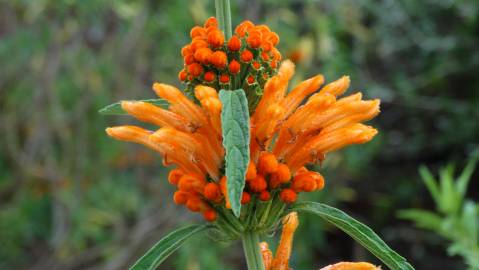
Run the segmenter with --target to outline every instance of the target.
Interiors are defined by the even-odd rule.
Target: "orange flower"
[[[146,102],[124,101],[120,104],[126,112],[139,120],[161,127],[152,131],[134,126],[119,126],[106,129],[107,134],[117,139],[142,144],[162,154],[166,165],[174,164],[178,167],[169,174],[168,181],[179,189],[174,195],[175,203],[182,204],[192,211],[202,212],[205,219],[211,221],[222,216],[230,207],[227,191],[227,181],[224,175],[224,151],[222,143],[221,112],[223,107],[218,96],[219,89],[238,87],[244,88],[250,103],[251,119],[250,162],[245,176],[246,182],[241,202],[245,204],[252,202],[273,200],[283,203],[294,203],[299,192],[311,192],[323,189],[325,181],[321,174],[307,170],[304,166],[323,161],[328,153],[353,144],[365,143],[376,135],[377,130],[361,123],[371,119],[379,113],[379,100],[362,100],[362,94],[358,93],[341,98],[349,86],[349,77],[345,76],[322,87],[324,76],[317,75],[303,81],[288,91],[289,82],[294,75],[295,65],[289,60],[283,61],[277,70],[273,67],[281,60],[281,55],[275,47],[280,39],[268,27],[245,21],[236,28],[234,35],[226,45],[215,19],[210,17],[203,27],[197,26],[191,30],[192,43],[182,48],[185,65],[179,76],[194,93],[194,101],[173,86],[157,83],[153,85],[154,92],[169,103],[169,108],[165,109]],[[269,52],[262,49],[270,46]],[[192,56],[191,64],[186,62]]]

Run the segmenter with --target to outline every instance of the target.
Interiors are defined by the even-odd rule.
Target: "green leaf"
[[[99,110],[99,113],[103,115],[123,115],[127,114],[121,107],[121,102],[117,102],[112,104],[111,104]],[[162,99],[148,99],[144,100],[140,100],[138,101],[150,103],[157,106],[167,109],[168,107],[168,103],[166,100]]]
[[[243,190],[245,183],[245,175],[250,158],[249,148],[250,134],[248,103],[243,89],[237,90],[220,90],[219,97],[222,103],[221,123],[222,125],[223,145],[226,151],[225,160],[225,174],[227,178],[227,187],[228,197],[230,201],[233,212],[238,217],[241,211],[241,199]]]
[[[439,205],[441,201],[441,194],[439,190],[439,187],[436,180],[430,171],[426,166],[422,166],[419,168],[419,172],[423,181],[428,189],[436,204],[437,205]]]
[[[392,270],[409,270],[414,269],[406,260],[394,251],[375,233],[367,226],[354,219],[342,211],[340,210],[324,204],[312,202],[299,202],[292,206],[292,211],[304,212],[308,212],[319,216],[337,227],[349,235],[367,249],[384,263]]]
[[[167,258],[175,251],[189,238],[195,234],[210,228],[208,225],[191,225],[178,229],[172,232],[162,239],[157,243],[130,268],[130,270],[154,270]]]
[[[467,191],[467,187],[469,183],[471,177],[475,169],[477,163],[479,159],[479,155],[475,154],[479,152],[479,151],[475,151],[471,156],[469,159],[468,163],[459,177],[456,183],[457,189],[461,197],[463,197]]]
[[[441,230],[441,226],[443,222],[443,218],[433,212],[420,209],[409,209],[407,210],[403,210],[399,211],[398,216],[399,218],[406,219],[413,221],[417,224],[417,226],[424,229],[437,230]]]
[[[462,211],[463,211],[461,218],[461,222],[465,232],[464,234],[467,240],[472,246],[476,246],[479,250],[479,211],[477,211],[476,203],[472,201],[466,201],[464,204]]]
[[[439,173],[440,181],[440,190],[441,194],[440,209],[444,214],[456,214],[459,210],[459,208],[462,203],[462,198],[460,198],[454,184],[454,167],[451,163],[449,165],[441,169]]]

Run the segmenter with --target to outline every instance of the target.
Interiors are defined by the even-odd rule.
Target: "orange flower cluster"
[[[318,75],[301,82],[287,94],[288,83],[294,72],[294,64],[288,60],[283,62],[277,75],[273,77],[266,83],[264,93],[251,118],[252,132],[250,147],[251,158],[257,161],[262,151],[270,151],[280,161],[285,163],[293,174],[299,172],[304,165],[322,161],[327,153],[351,144],[360,144],[369,141],[377,134],[377,130],[360,123],[371,119],[379,113],[380,100],[363,101],[361,92],[342,98],[336,98],[344,93],[349,86],[349,78],[345,76],[323,87],[317,92],[324,80],[323,75]],[[300,106],[308,95],[309,96],[304,105]]]
[[[128,141],[142,144],[162,154],[164,158],[164,165],[176,164],[178,168],[170,172],[168,179],[171,184],[177,186],[178,190],[174,195],[175,203],[184,205],[193,212],[201,212],[206,220],[213,221],[217,218],[217,213],[211,205],[221,199],[217,189],[212,188],[208,183],[218,183],[221,177],[220,169],[223,165],[224,151],[221,141],[221,126],[220,115],[222,106],[216,90],[210,87],[198,85],[195,89],[196,98],[200,101],[200,106],[188,98],[178,89],[169,85],[154,83],[153,89],[157,95],[170,103],[169,111],[146,102],[128,101],[123,101],[121,105],[123,109],[138,120],[162,127],[154,132],[135,126],[119,126],[106,129],[108,135],[119,140]],[[213,200],[208,200],[207,196]]]
[[[254,60],[258,60],[264,52],[268,52],[268,59],[263,61],[258,69],[267,73],[269,79],[264,83],[264,90],[251,117],[250,163],[245,177],[246,183],[241,203],[246,204],[256,198],[261,201],[268,201],[277,198],[286,204],[296,201],[298,193],[320,190],[324,187],[324,179],[319,173],[306,170],[305,165],[322,161],[326,154],[352,144],[366,143],[376,135],[377,130],[361,123],[379,114],[379,100],[362,100],[361,92],[339,99],[349,86],[349,77],[343,77],[322,87],[324,80],[322,75],[314,76],[300,83],[288,92],[288,84],[294,73],[294,65],[290,60],[283,61],[275,76],[270,65],[281,58],[274,46],[278,41],[278,37],[264,26],[255,26],[247,21],[238,26],[232,39],[226,43],[215,19],[211,17],[204,26],[192,28],[193,42],[182,50],[185,59],[193,57],[185,69],[187,79],[192,85],[197,102],[190,99],[175,87],[155,82],[153,89],[158,96],[169,102],[169,110],[144,102],[124,101],[120,104],[124,110],[139,120],[159,126],[159,130],[151,131],[135,126],[123,126],[107,128],[107,134],[117,139],[139,143],[162,153],[165,165],[176,164],[177,168],[169,173],[168,181],[179,189],[174,195],[174,201],[194,212],[201,212],[206,220],[215,221],[221,212],[228,211],[227,180],[223,175],[224,157],[225,152],[222,145],[221,109],[222,105],[218,96],[218,84],[208,84],[205,77],[209,74],[221,83],[227,83],[236,69],[247,72],[246,83],[257,81]]]
[[[190,33],[192,42],[182,48],[181,53],[184,59],[184,67],[179,73],[179,79],[187,84],[187,89],[192,89],[199,84],[213,87],[217,89],[242,89],[261,91],[266,81],[276,73],[281,56],[275,46],[279,43],[279,37],[265,25],[255,25],[249,21],[244,21],[236,27],[235,32],[229,40],[225,39],[224,35],[218,27],[218,21],[212,17],[206,20],[204,27],[198,26],[193,27]]]

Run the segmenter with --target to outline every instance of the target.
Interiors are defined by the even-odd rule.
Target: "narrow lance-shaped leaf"
[[[308,212],[319,216],[337,227],[349,235],[367,249],[384,263],[392,270],[409,270],[414,269],[406,260],[394,251],[375,233],[368,227],[348,215],[342,211],[333,207],[324,204],[312,202],[300,202],[292,205],[292,210],[300,212]]]
[[[129,269],[132,270],[152,270],[157,269],[158,266],[175,251],[189,238],[197,233],[201,232],[211,227],[207,225],[190,225],[185,227],[178,229],[172,232],[166,236],[158,242]]]
[[[111,104],[99,110],[99,113],[103,115],[123,115],[127,114],[121,107],[121,102],[117,102],[112,104]],[[168,107],[168,103],[166,100],[162,99],[148,99],[144,100],[140,100],[140,101],[150,103],[157,106],[167,109]]]
[[[222,125],[223,145],[226,151],[225,160],[225,174],[227,178],[227,188],[228,196],[233,212],[236,216],[240,216],[241,206],[241,199],[243,190],[245,183],[245,174],[250,159],[249,150],[250,133],[248,103],[245,93],[241,88],[237,90],[220,90],[219,97],[222,103],[221,123]]]

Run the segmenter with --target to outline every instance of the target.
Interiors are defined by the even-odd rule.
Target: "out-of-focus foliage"
[[[157,240],[176,225],[194,221],[192,216],[174,206],[161,161],[155,153],[136,146],[113,141],[105,136],[104,127],[121,123],[131,123],[127,116],[99,116],[98,109],[117,100],[155,98],[150,88],[154,80],[177,85],[177,73],[181,68],[180,48],[187,43],[189,29],[214,14],[213,1],[201,0],[154,1],[150,0],[34,0],[6,0],[0,3],[0,269],[124,269]],[[319,170],[327,177],[324,191],[301,198],[339,205],[354,217],[369,225],[418,269],[462,269],[463,265],[459,257],[447,257],[438,238],[397,220],[394,215],[396,209],[433,207],[416,175],[417,165],[423,163],[433,167],[450,160],[461,161],[467,152],[479,143],[479,49],[479,2],[474,0],[319,0],[313,1],[233,0],[233,24],[246,18],[258,23],[266,23],[281,36],[280,51],[297,63],[297,80],[318,73],[324,73],[328,82],[348,73],[353,82],[352,90],[361,89],[368,98],[382,98],[382,112],[373,125],[380,127],[380,135],[372,143],[330,156]],[[302,217],[291,262],[295,269],[312,269],[341,260],[372,260],[369,254],[340,232],[311,218]],[[224,247],[202,238],[182,248],[177,256],[167,260],[167,269],[238,269],[244,268],[240,247],[235,245]],[[473,182],[468,195],[473,198],[478,196],[479,185]]]
[[[436,180],[430,171],[425,167],[421,167],[420,172],[423,180],[435,202],[436,210],[432,211],[417,209],[404,210],[398,213],[400,217],[414,221],[418,227],[432,231],[447,239],[451,242],[448,249],[450,255],[459,255],[463,257],[470,269],[479,269],[479,203],[465,198],[468,185],[477,162],[479,158],[479,151],[476,151],[463,171],[456,179],[454,176],[454,166],[451,164],[446,167],[441,168],[439,174],[439,180]]]

